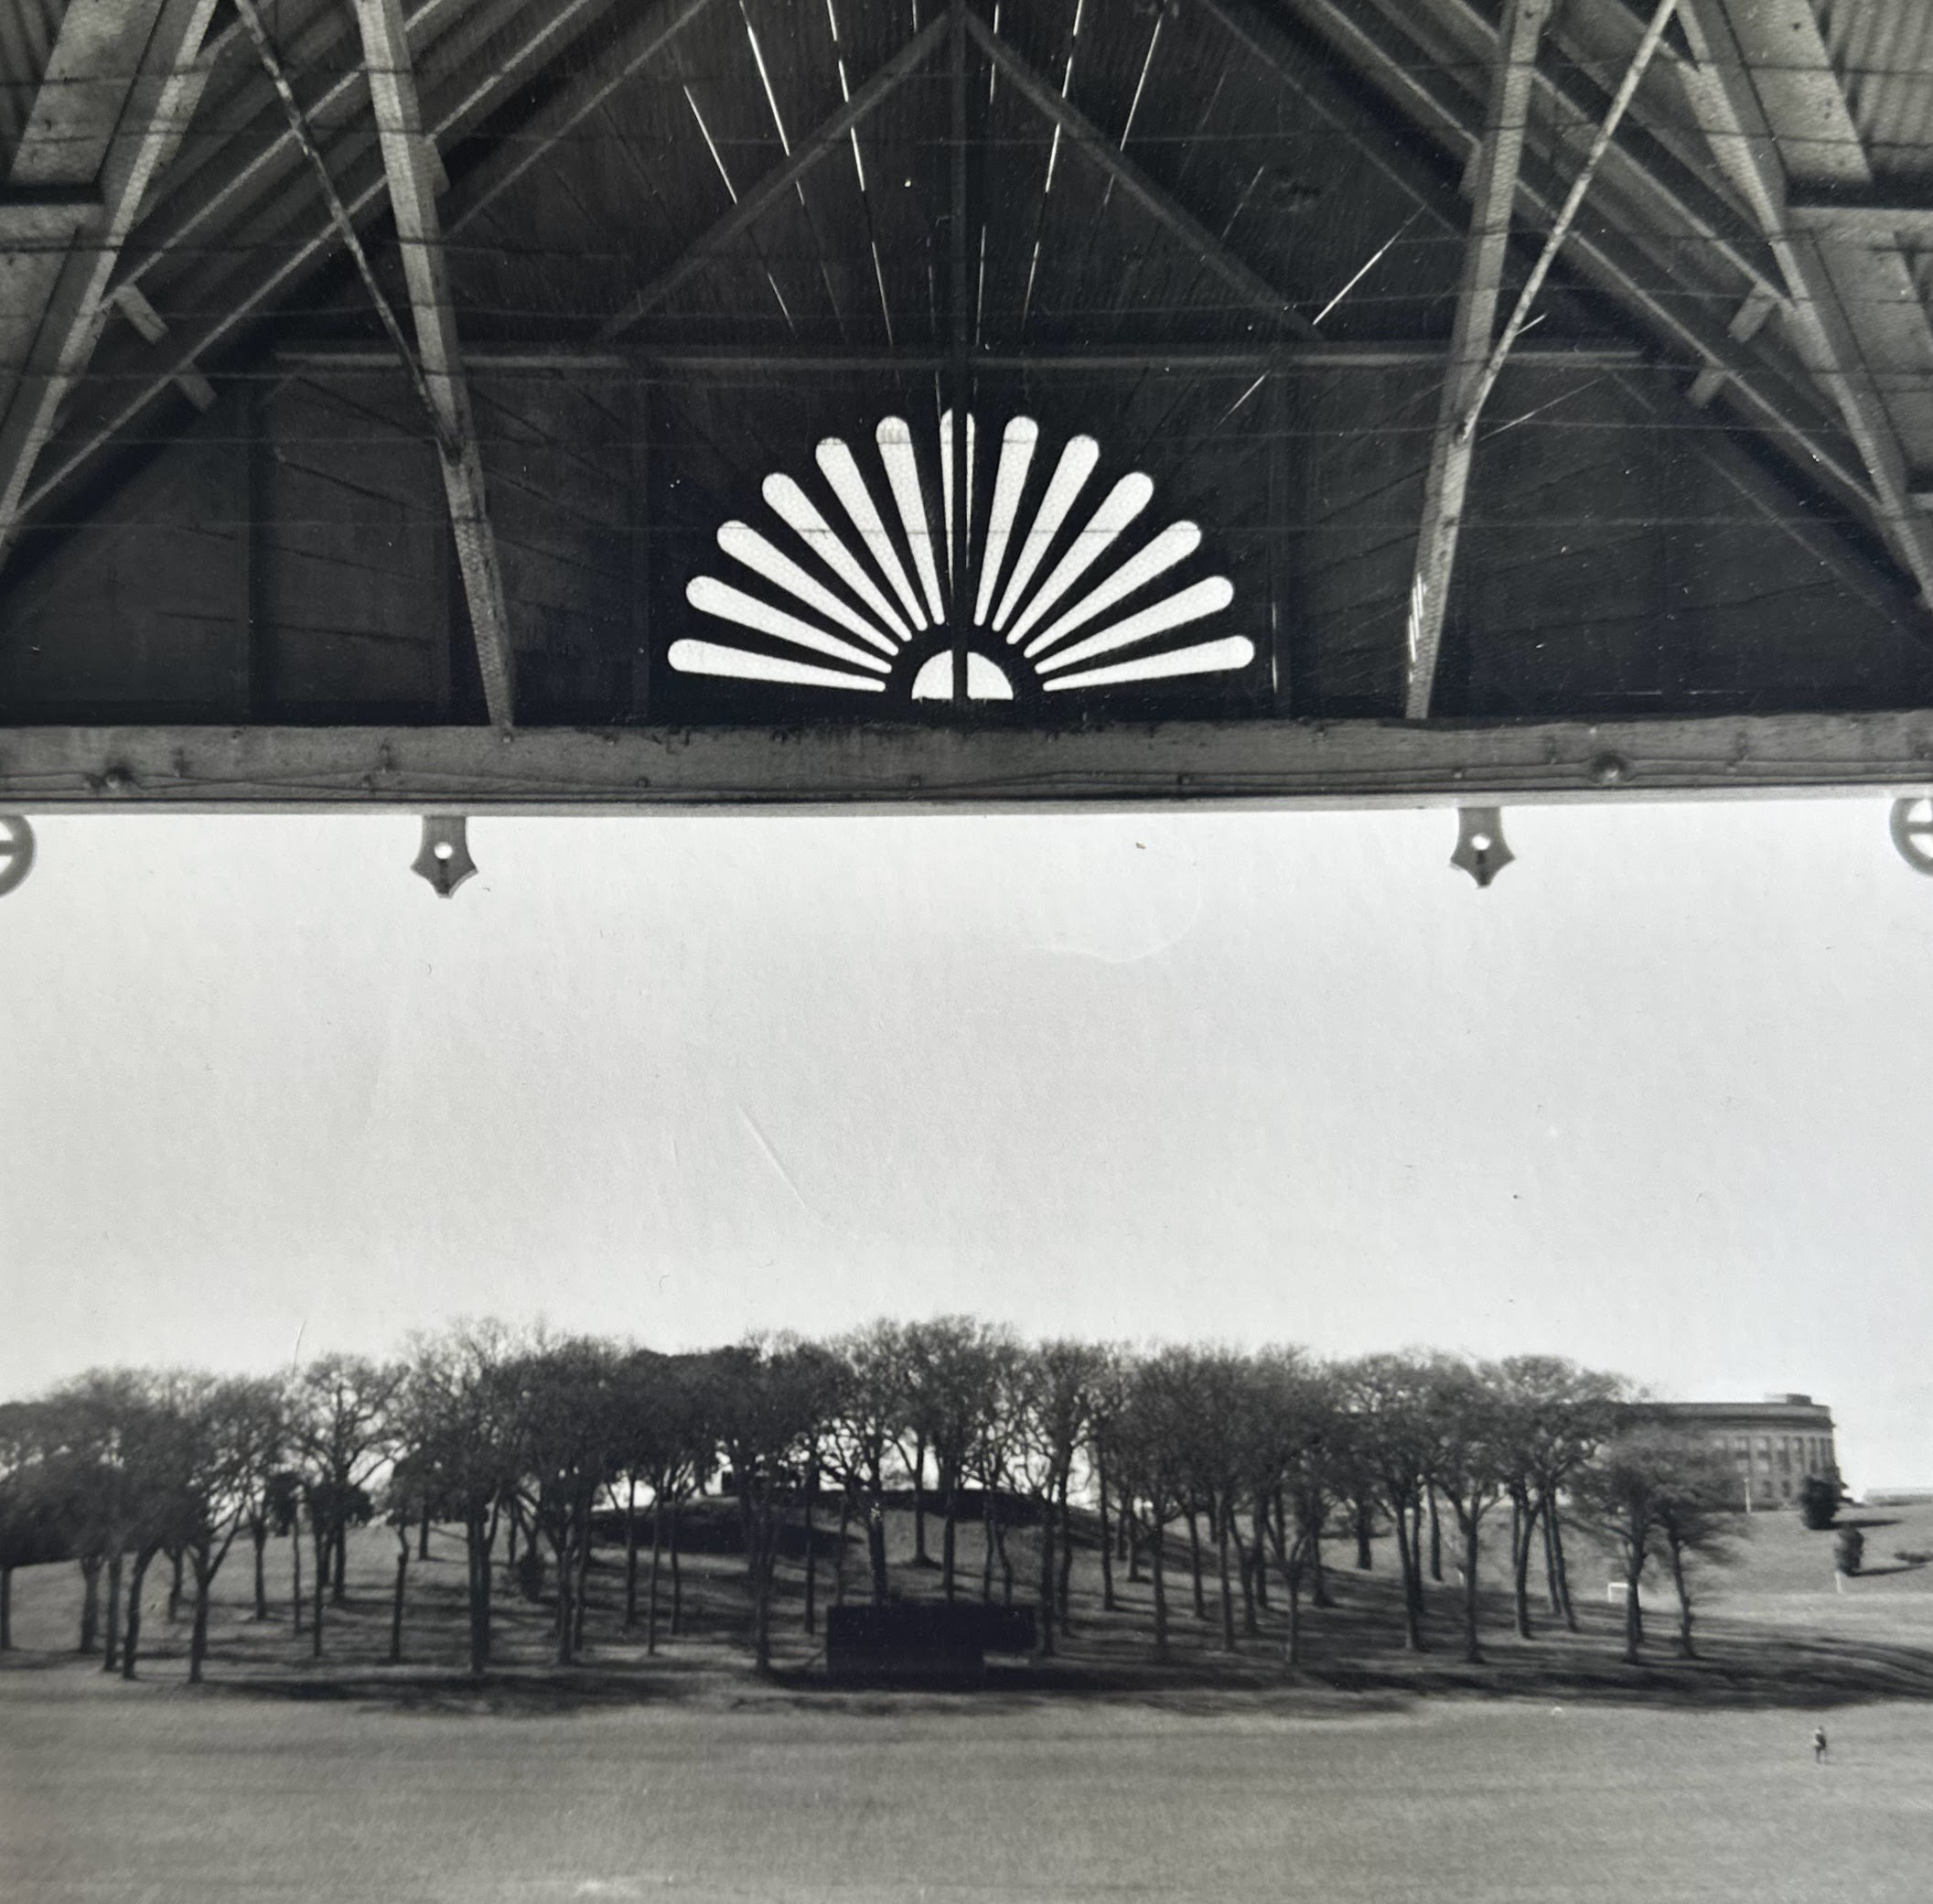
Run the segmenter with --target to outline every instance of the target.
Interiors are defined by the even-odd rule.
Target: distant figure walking
[[[1815,1762],[1825,1762],[1829,1748],[1827,1734],[1822,1727],[1815,1729],[1812,1739]]]

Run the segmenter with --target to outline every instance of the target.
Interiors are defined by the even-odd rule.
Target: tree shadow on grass
[[[209,1689],[228,1697],[279,1700],[295,1704],[344,1704],[413,1716],[540,1717],[632,1707],[684,1705],[712,1697],[735,1683],[735,1675],[712,1662],[652,1661],[646,1664],[611,1662],[549,1669],[513,1665],[491,1669],[479,1679],[460,1669],[413,1668],[322,1670],[296,1675],[247,1676],[209,1683]]]

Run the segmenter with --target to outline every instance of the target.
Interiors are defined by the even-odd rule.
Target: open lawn
[[[161,1570],[148,1622],[158,1650],[130,1686],[74,1655],[74,1568],[29,1569],[16,1578],[16,1652],[0,1662],[0,1899],[132,1904],[208,1898],[414,1900],[682,1896],[710,1899],[1309,1898],[1336,1900],[1610,1899],[1925,1900],[1933,1885],[1933,1567],[1906,1566],[1832,1589],[1830,1537],[1765,1516],[1740,1565],[1710,1576],[1697,1663],[1670,1659],[1670,1608],[1655,1607],[1652,1664],[1621,1668],[1602,1562],[1575,1556],[1585,1632],[1513,1640],[1501,1600],[1487,1603],[1487,1665],[1464,1667],[1452,1646],[1454,1580],[1438,1588],[1437,1650],[1419,1662],[1396,1650],[1387,1554],[1369,1576],[1337,1569],[1338,1608],[1309,1616],[1310,1666],[1291,1681],[1280,1667],[1279,1608],[1229,1657],[1216,1619],[1196,1621],[1185,1565],[1172,1579],[1177,1657],[1158,1670],[1149,1658],[1145,1581],[1123,1587],[1124,1610],[1103,1616],[1091,1552],[1076,1571],[1076,1635],[1060,1662],[1004,1667],[984,1693],[859,1694],[826,1688],[800,1621],[800,1567],[787,1566],[778,1680],[756,1682],[744,1662],[736,1559],[722,1554],[686,1559],[687,1629],[652,1658],[618,1625],[617,1568],[600,1565],[585,1663],[563,1673],[544,1665],[546,1608],[504,1597],[504,1668],[478,1688],[461,1674],[456,1545],[413,1569],[403,1666],[384,1664],[392,1539],[371,1530],[355,1543],[350,1608],[333,1614],[319,1666],[277,1618],[248,1620],[246,1551],[224,1573],[207,1687],[183,1684],[186,1621],[168,1623]],[[1933,1546],[1933,1510],[1866,1511],[1869,1563]],[[1833,1738],[1829,1763],[1813,1765],[1810,1733],[1822,1720]],[[897,1584],[921,1580],[895,1526]],[[962,1535],[977,1593],[978,1531]]]

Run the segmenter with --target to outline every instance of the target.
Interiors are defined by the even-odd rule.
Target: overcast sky
[[[328,1347],[381,1350],[458,1312],[697,1345],[760,1327],[830,1331],[875,1317],[972,1310],[1036,1334],[1297,1340],[1330,1353],[1408,1344],[1568,1353],[1691,1399],[1808,1390],[1833,1406],[1853,1485],[1933,1483],[1933,886],[1894,855],[1879,801],[1514,810],[1506,823],[1520,860],[1486,893],[1449,868],[1452,813],[492,821],[470,828],[480,876],[447,902],[410,875],[412,819],[45,819],[34,875],[0,909],[7,1059],[0,1074],[0,1394],[122,1359],[264,1369]]]

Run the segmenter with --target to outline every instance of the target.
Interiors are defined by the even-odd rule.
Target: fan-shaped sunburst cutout
[[[1002,431],[985,523],[973,521],[976,418],[966,417],[966,560],[953,545],[953,413],[943,412],[929,459],[904,417],[886,416],[875,431],[878,473],[870,478],[845,440],[827,437],[814,455],[830,507],[790,474],[768,474],[761,490],[785,542],[747,522],[729,520],[715,533],[733,580],[701,573],[685,588],[689,605],[723,629],[716,639],[681,638],[670,645],[670,664],[680,672],[864,694],[901,693],[918,701],[955,698],[949,603],[972,598],[973,639],[960,683],[969,702],[1013,701],[1015,675],[1028,672],[1047,693],[1240,671],[1256,659],[1253,640],[1238,633],[1201,640],[1198,624],[1223,614],[1234,600],[1232,583],[1217,574],[1174,586],[1170,578],[1201,549],[1202,532],[1193,522],[1172,522],[1148,536],[1134,533],[1155,492],[1150,476],[1129,471],[1096,498],[1087,489],[1101,458],[1096,440],[1078,434],[1063,444],[1029,515],[1026,492],[1042,433],[1034,418],[1013,416]],[[936,487],[925,476],[933,462],[941,475]],[[741,646],[747,633],[772,645]]]

